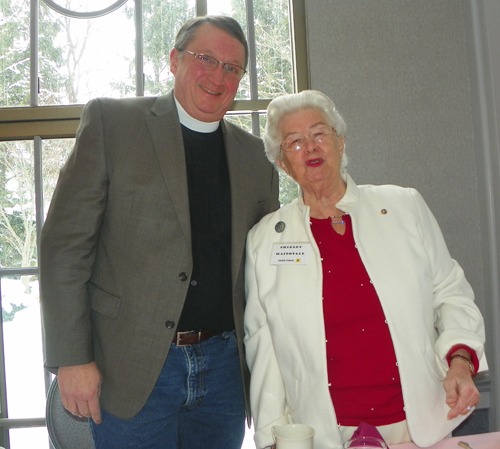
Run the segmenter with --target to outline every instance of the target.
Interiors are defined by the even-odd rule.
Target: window
[[[259,135],[265,122],[265,110],[270,99],[278,95],[304,89],[308,86],[305,50],[304,0],[30,0],[0,0],[0,288],[2,311],[2,324],[0,328],[0,417],[0,446],[13,449],[49,448],[44,419],[45,395],[51,380],[50,374],[43,370],[38,282],[37,241],[60,169],[72,146],[83,104],[92,98],[100,96],[122,97],[163,94],[171,90],[173,82],[168,59],[178,27],[191,16],[209,14],[224,14],[233,16],[242,24],[250,45],[249,73],[243,79],[228,119]],[[294,183],[284,180],[281,186],[282,201],[287,202],[297,193]]]

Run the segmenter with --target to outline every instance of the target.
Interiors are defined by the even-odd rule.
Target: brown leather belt
[[[195,344],[201,343],[216,335],[220,334],[220,332],[207,330],[203,331],[194,331],[176,332],[174,335],[173,342],[177,347],[187,346]]]

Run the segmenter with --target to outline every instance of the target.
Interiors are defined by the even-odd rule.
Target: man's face
[[[213,122],[221,120],[233,101],[239,85],[239,80],[224,75],[222,64],[213,70],[208,70],[197,65],[193,55],[173,49],[170,55],[171,65],[170,71],[175,75],[174,91],[176,98],[189,115],[198,120],[205,122]],[[183,49],[199,54],[211,55],[218,60],[227,63],[231,63],[243,67],[245,59],[245,52],[243,44],[226,32],[210,24],[203,24],[197,30],[192,41]]]

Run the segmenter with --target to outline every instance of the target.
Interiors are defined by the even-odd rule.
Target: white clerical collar
[[[181,124],[194,131],[202,133],[209,133],[213,132],[217,130],[219,126],[220,121],[212,122],[203,122],[196,119],[190,116],[181,105],[175,97],[174,94],[174,98],[176,105],[180,122]]]

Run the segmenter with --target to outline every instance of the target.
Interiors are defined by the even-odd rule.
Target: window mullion
[[[250,100],[259,100],[257,76],[256,59],[255,36],[255,26],[254,17],[253,0],[245,0],[246,8],[247,32],[247,38],[249,50],[249,61],[248,66],[250,82]],[[260,136],[260,132],[259,113],[251,113],[252,121],[252,133],[255,135]]]
[[[7,418],[7,397],[6,393],[7,389],[6,387],[5,364],[4,347],[3,324],[3,320],[1,320],[2,325],[0,328],[0,354],[2,367],[0,371],[0,419],[4,419]],[[9,436],[7,431],[0,430],[0,444],[3,446],[8,447],[9,441]],[[0,297],[2,297],[1,292],[2,289],[1,286],[2,279],[0,277]],[[1,306],[1,300],[0,303]]]
[[[249,50],[249,58],[248,67],[250,82],[250,100],[258,100],[258,85],[257,78],[256,59],[255,36],[254,12],[253,5],[253,0],[246,0],[246,8],[247,30],[247,38]]]
[[[31,106],[38,106],[39,86],[38,48],[39,16],[39,0],[31,0],[30,5],[30,102]]]
[[[40,241],[41,230],[44,220],[43,190],[42,154],[42,139],[38,136],[34,136],[34,176],[35,198],[35,217],[37,225],[37,247]]]
[[[135,0],[135,18],[136,40],[136,54],[135,58],[136,60],[135,64],[136,70],[136,96],[144,96],[144,88],[145,90],[144,81],[144,48],[143,41],[144,37],[143,28],[143,0]]]
[[[207,15],[208,8],[207,7],[207,0],[196,0],[196,4],[195,8],[196,12],[196,16],[203,16]]]
[[[294,75],[293,79],[294,83],[294,92],[299,92],[310,88],[309,83],[309,61],[308,63],[306,36],[305,0],[289,0],[291,42],[292,46],[292,56]]]

